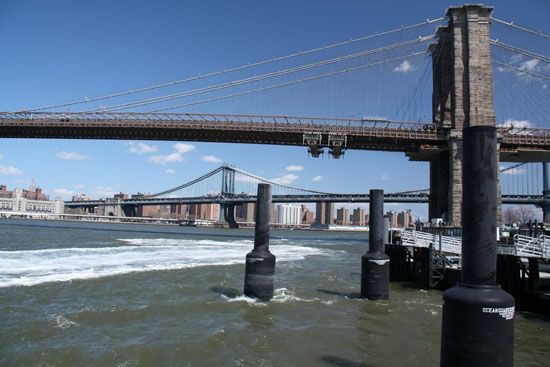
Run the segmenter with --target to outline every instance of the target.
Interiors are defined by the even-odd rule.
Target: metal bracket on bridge
[[[347,142],[347,136],[344,134],[329,134],[328,139],[328,143],[330,150],[330,154],[335,158],[340,158],[340,156],[344,154],[344,152]]]
[[[323,154],[322,141],[322,134],[318,132],[307,132],[303,134],[303,144],[308,146],[308,152],[314,157],[318,157]]]

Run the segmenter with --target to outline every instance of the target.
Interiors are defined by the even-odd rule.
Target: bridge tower
[[[460,226],[462,209],[462,150],[463,128],[480,125],[495,126],[495,116],[493,98],[493,79],[490,52],[489,32],[490,18],[493,8],[480,5],[467,5],[448,8],[449,25],[437,29],[438,42],[430,46],[433,70],[433,90],[432,107],[433,123],[448,130],[448,151],[439,153],[430,160],[430,193],[429,214],[430,218],[442,217],[445,221]],[[500,204],[500,189],[498,195]],[[500,207],[498,211],[500,219]]]
[[[543,214],[543,223],[550,223],[550,163],[545,162],[543,165],[543,200],[542,204]]]
[[[235,169],[227,165],[224,165],[222,171],[222,182],[221,195],[225,197],[232,197],[235,193]],[[220,220],[227,222],[230,228],[238,228],[238,225],[235,219],[235,204],[221,204],[220,216]]]

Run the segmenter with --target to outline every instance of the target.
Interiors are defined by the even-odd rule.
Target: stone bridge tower
[[[448,130],[448,149],[435,155],[430,161],[430,193],[429,214],[430,218],[441,217],[447,222],[460,226],[462,209],[462,128],[478,125],[495,125],[495,116],[493,98],[493,79],[490,52],[490,43],[489,32],[490,18],[493,8],[471,4],[457,7],[450,7],[447,12],[450,24],[437,30],[438,42],[430,46],[433,65],[433,123]]]

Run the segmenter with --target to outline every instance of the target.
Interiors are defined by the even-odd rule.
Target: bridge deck
[[[238,194],[229,196],[215,195],[196,197],[185,197],[179,198],[175,197],[161,198],[150,197],[123,199],[118,202],[110,202],[111,204],[130,205],[161,205],[221,203],[230,204],[236,204],[256,202],[256,195]],[[305,203],[309,202],[362,203],[368,203],[370,199],[368,194],[332,194],[328,195],[273,195],[272,201],[276,203]],[[384,202],[391,203],[429,203],[429,194],[425,193],[411,194],[401,193],[384,195]],[[539,204],[543,199],[542,195],[502,195],[502,201],[506,204]],[[89,207],[100,206],[108,204],[105,200],[92,200],[90,201],[69,201],[65,202],[65,206],[70,207]]]
[[[221,142],[307,146],[304,140],[304,133],[318,133],[322,135],[320,147],[329,147],[329,137],[334,134],[346,136],[345,149],[398,151],[408,152],[413,159],[426,160],[435,152],[447,149],[448,130],[434,128],[433,124],[366,119],[352,119],[243,115],[183,114],[157,113],[35,113],[20,112],[16,113],[0,113],[0,137],[9,138],[107,139],[156,140]],[[526,129],[518,130],[502,128],[500,132],[501,136],[501,160],[520,161],[533,161],[550,160],[550,130],[542,129]]]

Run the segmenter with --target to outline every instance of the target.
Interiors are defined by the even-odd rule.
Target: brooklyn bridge
[[[534,44],[547,45],[549,35],[491,16],[492,8],[478,5],[450,7],[447,16],[312,49],[170,82],[52,105],[0,113],[0,138],[15,138],[170,140],[303,146],[313,158],[327,153],[335,159],[352,150],[370,150],[402,152],[412,161],[429,162],[429,191],[395,193],[387,196],[385,201],[428,202],[430,218],[443,218],[448,223],[460,226],[462,211],[462,131],[468,126],[489,125],[498,126],[498,156],[501,163],[536,164],[529,177],[515,178],[530,187],[530,192],[506,192],[505,188],[499,195],[504,203],[535,204],[543,208],[546,221],[550,221],[550,187],[548,181],[550,154],[550,129],[547,81],[550,58],[529,47]],[[245,98],[274,99],[274,91],[289,100],[317,92],[321,86],[332,95],[338,93],[343,106],[360,104],[375,97],[378,103],[395,103],[395,117],[359,116],[313,117],[316,115],[251,114],[241,108],[240,113],[192,113],[194,106],[209,106],[219,111],[226,101]],[[233,176],[243,172],[226,167],[216,170],[227,182],[213,193],[205,191],[195,196],[177,196],[176,191],[193,186],[185,186],[156,195],[125,200],[120,204],[126,207],[155,203],[218,202],[227,205],[255,200],[252,191],[233,190]],[[400,104],[397,96],[378,94],[368,89],[368,84],[358,87],[360,77],[385,70],[392,74],[411,70],[411,61],[427,57],[431,58],[421,78],[401,87],[407,92]],[[277,193],[274,200],[282,202],[368,202],[367,194],[340,194],[299,190]],[[432,74],[432,119],[421,119],[415,112],[421,103],[420,92]],[[517,104],[514,92],[532,97],[528,106]],[[378,76],[377,86],[398,82],[383,74]],[[164,89],[190,85],[187,89],[161,94]],[[529,119],[509,119],[512,109],[515,116],[528,115]],[[363,91],[356,94],[345,93],[350,88]],[[66,203],[70,206],[84,205],[80,203]],[[513,42],[524,39],[525,44]]]

